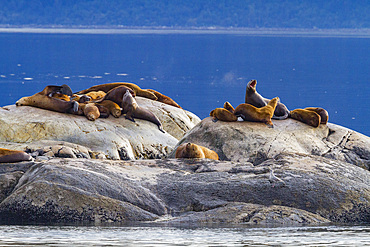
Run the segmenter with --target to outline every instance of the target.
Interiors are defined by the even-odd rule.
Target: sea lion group
[[[271,119],[282,120],[286,119],[290,117],[314,127],[317,127],[321,124],[327,124],[329,116],[327,111],[320,107],[308,107],[304,109],[296,109],[290,112],[285,105],[281,103],[278,97],[271,100],[263,97],[256,91],[257,80],[252,80],[247,83],[245,98],[245,103],[243,103],[234,109],[229,102],[225,102],[224,107],[215,109],[210,112],[210,116],[214,117],[214,122],[219,120],[229,122],[237,121],[237,117],[241,117],[244,121],[263,122],[270,127],[274,127]]]
[[[111,115],[117,118],[124,114],[126,119],[135,122],[135,118],[146,120],[156,124],[161,132],[164,132],[162,125],[158,118],[150,111],[138,105],[135,97],[139,96],[164,103],[176,107],[181,108],[173,99],[152,89],[142,89],[135,84],[131,83],[118,82],[98,85],[93,86],[87,89],[74,93],[68,85],[56,86],[47,86],[40,92],[28,97],[24,97],[16,102],[16,106],[32,106],[54,111],[79,115],[83,115],[89,120],[94,121],[99,118],[106,118]],[[250,80],[247,85],[245,99],[245,103],[240,104],[235,109],[229,102],[225,102],[223,108],[216,108],[210,112],[214,122],[218,121],[235,122],[240,118],[244,121],[261,122],[272,128],[273,126],[271,119],[282,120],[290,117],[314,127],[328,123],[328,113],[325,109],[318,107],[311,107],[289,111],[287,107],[281,103],[279,98],[268,99],[261,96],[256,90],[257,80]],[[205,158],[219,160],[218,154],[214,151],[200,145],[193,143],[184,143],[176,149],[175,158]],[[27,160],[31,159],[30,155],[22,151],[18,151],[0,148],[0,162],[14,162]]]

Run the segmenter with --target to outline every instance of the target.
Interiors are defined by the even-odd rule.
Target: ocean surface
[[[246,83],[252,79],[258,79],[257,89],[259,93],[268,98],[279,96],[281,100],[290,110],[312,106],[324,107],[329,113],[329,121],[356,130],[370,137],[370,109],[367,103],[370,93],[370,36],[340,35],[340,31],[327,34],[281,33],[238,32],[228,31],[158,31],[117,31],[108,29],[102,32],[86,29],[81,30],[55,29],[44,30],[36,29],[12,29],[0,28],[0,106],[13,104],[21,97],[35,94],[48,85],[58,85],[67,84],[75,91],[99,84],[111,82],[133,82],[144,88],[152,88],[171,97],[185,109],[197,114],[201,118],[207,117],[210,111],[228,101],[235,106],[244,102]]]
[[[19,98],[37,93],[46,86],[67,84],[75,91],[99,84],[111,82],[133,82],[144,88],[152,88],[171,97],[184,108],[205,119],[213,108],[222,107],[226,100],[236,106],[244,101],[246,85],[249,80],[256,79],[258,92],[269,99],[278,96],[290,109],[318,106],[328,109],[330,122],[342,125],[370,136],[370,112],[367,102],[370,95],[370,36],[343,35],[339,32],[332,34],[277,33],[237,32],[228,31],[212,32],[174,31],[176,32],[126,31],[105,30],[99,33],[93,30],[74,30],[0,29],[0,106],[14,104]],[[0,229],[0,246],[370,246],[370,226],[341,226],[291,227],[248,227],[238,226],[198,227],[134,226],[76,226],[2,225]]]
[[[94,226],[88,227],[81,226],[77,227],[73,226],[0,226],[0,246],[61,246],[65,247],[94,246],[138,246],[142,247],[155,246],[166,246],[170,247],[177,246],[220,246],[241,247],[254,246],[258,247],[267,246],[273,246],[277,247],[284,246],[320,246],[327,247],[332,246],[351,247],[370,246],[370,226],[327,226],[305,227],[278,227],[274,228],[236,227],[215,227],[210,228],[204,227],[191,228],[183,227],[153,227],[148,226],[124,227],[98,227]]]

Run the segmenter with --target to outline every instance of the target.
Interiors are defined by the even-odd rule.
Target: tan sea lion
[[[85,94],[86,96],[91,98],[92,101],[99,100],[103,98],[105,98],[103,97],[107,94],[103,91],[92,91],[90,92]]]
[[[213,121],[216,122],[219,120],[227,122],[232,122],[237,121],[237,116],[236,116],[231,112],[228,110],[224,108],[216,108],[210,112],[210,116],[211,116],[214,118]]]
[[[139,106],[138,105],[132,94],[128,91],[127,90],[123,97],[123,101],[122,106],[123,112],[125,115],[126,113],[125,118],[135,122],[134,118],[137,118],[149,121],[157,125],[159,130],[164,133],[165,133],[162,127],[162,125],[158,118],[151,112],[150,111]]]
[[[100,117],[100,112],[97,106],[93,103],[88,103],[83,105],[83,112],[87,119],[91,121],[94,121]]]
[[[229,112],[234,113],[235,109],[234,108],[231,104],[231,102],[230,104],[227,100],[224,104],[224,109],[228,110]]]
[[[280,98],[276,97],[271,100],[270,100],[266,106],[259,108],[256,107],[252,105],[244,103],[235,108],[234,114],[238,117],[242,117],[244,121],[263,122],[267,125],[272,128],[273,126],[271,119],[274,113],[277,104]]]
[[[163,94],[152,89],[146,89],[146,90],[151,92],[157,97],[157,101],[180,108],[182,109],[182,107],[177,104],[174,100],[167,96]]]
[[[101,102],[95,104],[98,106],[102,106],[108,109],[109,113],[115,117],[117,118],[121,116],[121,107],[117,104],[114,102],[110,100],[104,100]]]
[[[214,151],[202,146],[192,143],[184,143],[179,146],[176,150],[175,157],[178,158],[206,158],[215,160],[219,160],[219,158],[218,154]]]
[[[84,94],[78,95],[79,94],[74,94],[71,96],[71,100],[75,101],[79,103],[83,103],[88,102],[92,100],[91,97],[88,96]]]
[[[296,109],[290,112],[291,119],[292,118],[299,121],[300,121],[313,127],[317,127],[320,125],[321,119],[320,115],[318,114],[314,111],[302,109]]]
[[[45,95],[38,93],[37,92],[34,96],[24,97],[20,99],[16,102],[16,106],[32,106],[40,108],[58,112],[65,113],[74,113],[78,111],[79,104],[75,101],[67,101]]]
[[[324,109],[320,107],[308,107],[304,109],[307,110],[313,111],[320,115],[321,119],[320,124],[327,124],[329,117],[328,112]]]
[[[66,101],[70,101],[71,100],[70,96],[64,94],[58,93],[56,93],[51,96],[54,98],[55,98]]]
[[[267,105],[270,100],[263,97],[256,91],[257,80],[250,80],[247,85],[245,99],[245,103],[250,104],[254,106],[259,108],[264,106]],[[288,118],[290,113],[287,107],[283,104],[279,102],[278,103],[275,109],[274,115],[272,119],[282,120]]]
[[[121,82],[118,82],[114,83],[110,83],[98,85],[93,86],[89,88],[78,92],[77,94],[85,94],[92,91],[103,91],[107,93],[111,90],[119,86],[125,86],[129,88],[135,92],[135,95],[148,98],[153,100],[157,100],[157,98],[153,93],[146,90],[141,89],[140,87],[135,84],[131,83]]]
[[[8,149],[0,148],[0,163],[10,163],[24,161],[28,161],[32,160],[32,157],[28,154],[27,153],[22,151],[12,150]]]

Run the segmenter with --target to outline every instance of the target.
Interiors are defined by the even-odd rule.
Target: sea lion
[[[122,106],[123,98],[124,94],[128,91],[134,97],[135,97],[135,93],[132,89],[125,86],[118,86],[109,91],[108,92],[102,99],[95,101],[95,102],[99,103],[104,101],[105,100],[110,100],[114,102],[120,106],[121,108]]]
[[[114,102],[110,100],[104,100],[101,102],[95,104],[98,106],[102,106],[108,109],[109,113],[115,117],[117,118],[121,116],[121,107],[117,104]]]
[[[266,106],[258,108],[250,104],[243,103],[236,107],[234,113],[237,117],[241,117],[244,121],[263,122],[267,125],[272,128],[273,126],[271,119],[273,115],[279,99],[280,98],[276,97],[271,100],[270,100]]]
[[[151,112],[150,111],[139,106],[134,98],[131,93],[127,90],[123,97],[123,101],[122,106],[123,112],[125,115],[126,113],[125,118],[135,122],[134,118],[137,118],[149,121],[157,125],[159,130],[164,133],[166,132],[162,129],[162,125],[158,118]]]
[[[228,110],[229,112],[234,113],[235,109],[234,108],[231,104],[231,102],[230,104],[227,100],[224,104],[224,109]]]
[[[317,127],[320,125],[321,119],[320,115],[314,111],[302,109],[296,109],[290,112],[291,119],[292,118],[299,121],[300,121],[313,127]]]
[[[84,103],[90,101],[91,101],[91,97],[88,96],[84,94],[80,95],[76,94],[73,94],[71,98],[71,100],[75,101],[79,103]]]
[[[231,112],[228,110],[224,108],[216,108],[210,112],[210,116],[211,116],[214,118],[213,121],[216,122],[219,120],[227,122],[232,122],[237,121],[237,116],[236,116]]]
[[[214,151],[202,146],[192,143],[184,143],[179,146],[176,150],[175,157],[178,158],[206,158],[215,160],[219,160],[219,158],[218,154]]]
[[[167,96],[159,92],[152,89],[146,89],[146,90],[151,92],[157,97],[157,101],[170,105],[174,106],[175,107],[183,109],[182,108],[182,107],[177,104],[174,100]]]
[[[40,108],[58,112],[65,113],[76,113],[78,110],[79,105],[78,102],[74,101],[67,101],[45,95],[38,93],[35,94],[35,95],[27,97],[23,97],[16,102],[16,106],[32,106]]]
[[[41,95],[45,95],[51,97],[55,94],[57,94],[57,93],[66,95],[71,96],[73,95],[71,88],[68,85],[64,84],[62,86],[50,85],[45,87],[40,93]]]
[[[107,94],[103,91],[92,91],[90,92],[85,94],[86,96],[91,98],[92,101],[99,100],[103,98],[105,98],[103,97]]]
[[[71,100],[70,96],[66,95],[67,94],[56,93],[51,96],[51,97],[66,101],[70,101]]]
[[[307,110],[313,111],[320,115],[321,119],[320,124],[327,124],[329,117],[328,112],[324,109],[320,107],[308,107],[304,109]]]
[[[25,152],[21,151],[13,150],[2,148],[0,148],[0,163],[10,163],[24,161],[28,161],[32,160],[32,157],[30,155]]]
[[[100,112],[97,106],[93,103],[87,103],[82,106],[84,115],[85,115],[88,120],[93,121],[94,121],[100,117]]]
[[[267,105],[270,100],[263,97],[256,91],[257,80],[250,80],[247,85],[245,99],[245,103],[250,104],[254,106],[259,108],[264,106]],[[276,106],[274,114],[273,119],[282,120],[288,118],[290,113],[287,107],[283,104],[279,102],[278,102],[277,106]]]
[[[125,86],[129,88],[135,92],[135,95],[148,98],[153,100],[157,100],[157,98],[153,93],[146,90],[141,89],[140,87],[135,84],[131,83],[121,82],[118,82],[114,83],[110,83],[98,85],[93,86],[89,88],[78,92],[77,94],[85,94],[92,91],[103,91],[107,93],[111,90],[119,86]]]

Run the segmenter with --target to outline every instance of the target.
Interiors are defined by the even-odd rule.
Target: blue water
[[[110,82],[123,81],[133,82],[144,88],[153,88],[171,97],[184,108],[196,114],[201,118],[207,117],[212,109],[222,106],[226,100],[236,106],[244,101],[246,83],[251,79],[257,79],[259,93],[268,98],[279,96],[282,102],[290,109],[319,106],[328,110],[330,116],[329,121],[356,130],[370,137],[370,111],[368,105],[364,104],[370,97],[370,38],[351,37],[261,36],[245,35],[228,32],[219,34],[180,33],[152,34],[99,34],[37,33],[0,33],[0,106],[13,104],[21,97],[31,95],[41,90],[47,85],[56,85],[67,84],[76,91],[98,84]]]

